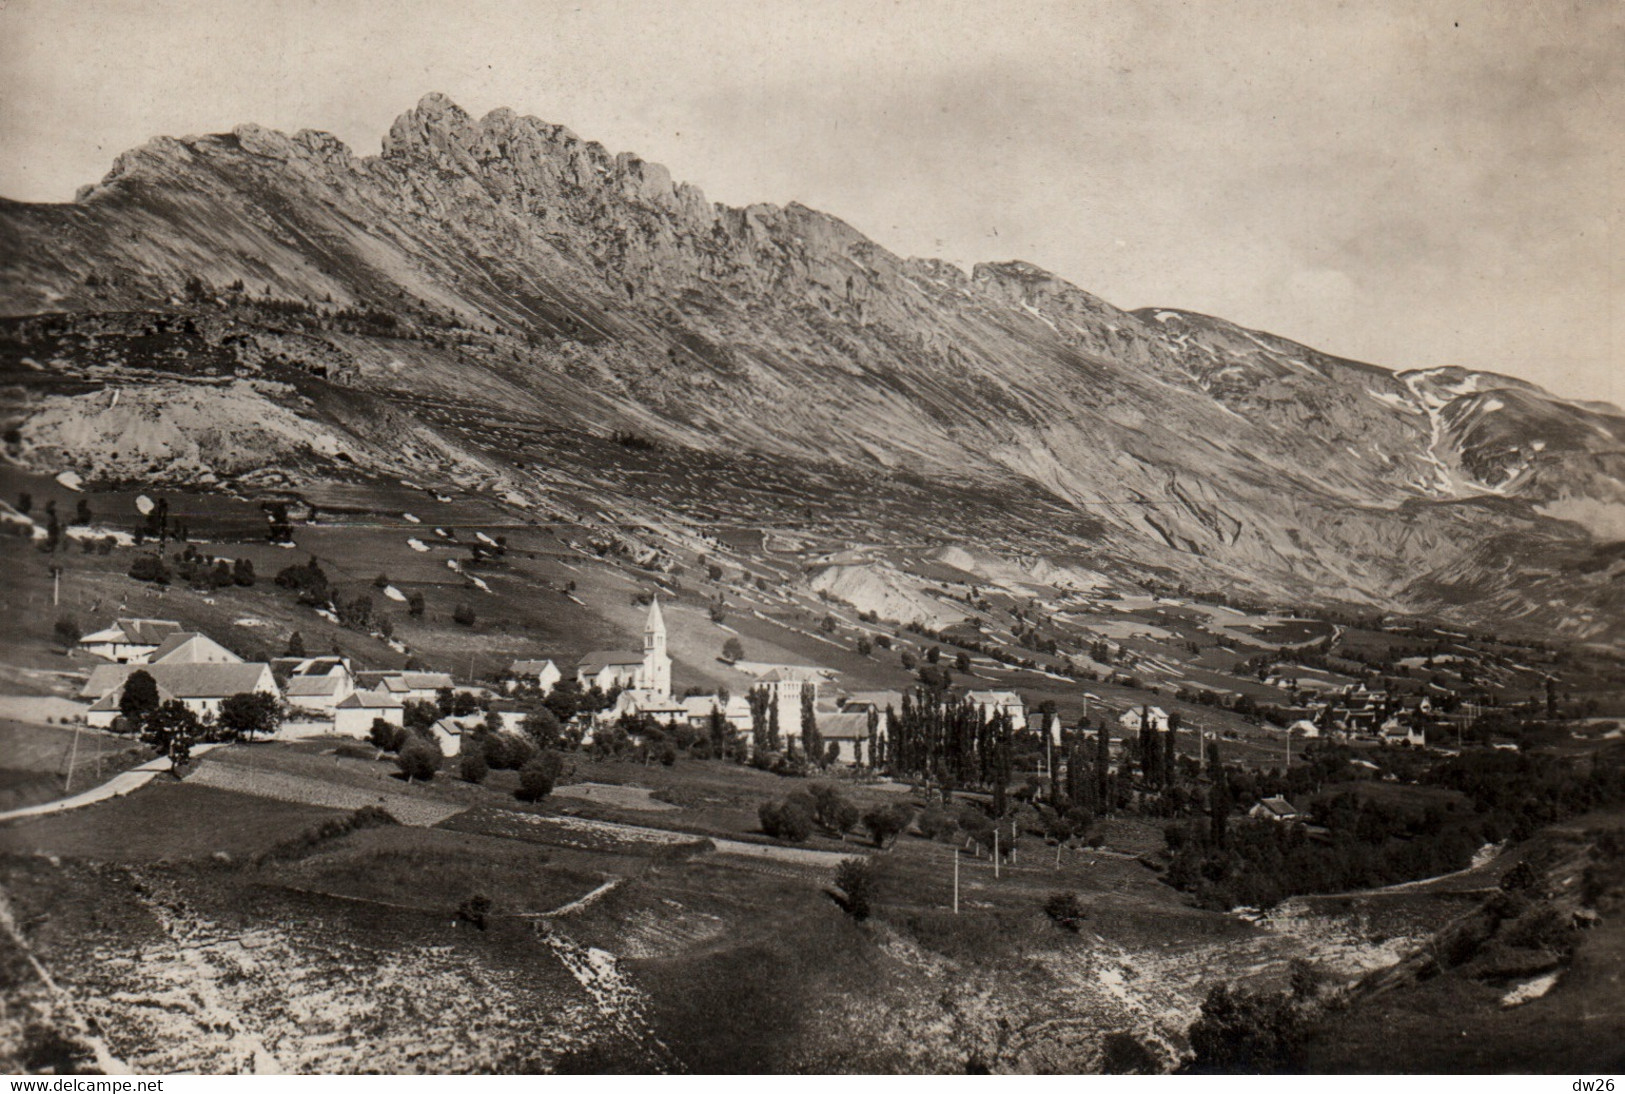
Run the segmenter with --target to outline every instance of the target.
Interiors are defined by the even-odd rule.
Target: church
[[[629,651],[594,651],[583,658],[578,668],[576,678],[584,689],[596,686],[605,691],[615,688],[636,692],[650,701],[671,699],[672,662],[667,650],[666,628],[658,597],[652,601],[644,630],[642,655]]]

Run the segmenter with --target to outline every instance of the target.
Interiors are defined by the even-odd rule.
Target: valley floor
[[[518,805],[502,783],[402,785],[385,763],[333,754],[330,741],[228,747],[194,765],[184,781],[164,777],[125,798],[0,826],[0,873],[10,917],[1,941],[13,988],[0,1048],[15,1065],[44,1028],[59,1028],[134,1071],[958,1071],[1089,1072],[1125,1058],[1159,1070],[1175,1064],[1209,983],[1280,983],[1293,956],[1346,976],[1384,964],[1437,921],[1445,904],[1417,897],[1401,916],[1290,905],[1258,925],[1188,907],[1129,854],[1037,850],[995,879],[987,860],[961,858],[961,915],[952,913],[952,849],[908,836],[886,852],[819,836],[803,848],[777,848],[746,832],[755,803],[787,792],[786,780],[733,765],[685,761],[674,769],[578,760],[582,782],[643,788],[675,808],[631,811],[560,795],[539,809]],[[859,925],[839,910],[828,889],[834,864],[847,855],[872,855],[882,882],[876,915]],[[286,850],[287,841],[380,797],[404,825],[357,830]],[[1062,888],[1080,894],[1089,918],[1077,935],[1055,928],[1040,910],[1046,895]],[[887,801],[893,788],[853,791]]]

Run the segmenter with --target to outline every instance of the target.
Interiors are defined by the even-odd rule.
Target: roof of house
[[[124,644],[157,646],[171,634],[182,630],[179,621],[138,618],[117,619],[113,626],[80,638],[81,643],[115,642]]]
[[[292,678],[286,689],[286,695],[290,698],[322,696],[332,695],[340,689],[344,682],[341,678],[333,676],[300,675]]]
[[[595,675],[604,669],[610,667],[639,666],[643,665],[643,653],[621,650],[592,651],[580,660],[578,671],[591,675]]]
[[[270,667],[263,663],[165,663],[148,665],[109,664],[96,667],[80,693],[82,697],[102,698],[110,693],[121,691],[128,677],[136,671],[146,671],[152,676],[160,691],[174,698],[222,698],[235,694],[258,690]]]
[[[1023,700],[1014,692],[1006,691],[980,690],[982,691],[969,691],[965,694],[967,699],[979,705],[1024,706]]]
[[[777,665],[763,672],[756,677],[758,683],[790,682],[819,684],[827,678],[829,670],[811,666]]]
[[[181,631],[181,624],[177,621],[143,618],[117,619],[116,625],[124,634],[128,643],[158,645],[170,634]]]
[[[540,675],[549,669],[557,671],[557,667],[552,660],[516,660],[507,668],[511,676]]]
[[[332,655],[315,657],[286,657],[272,659],[273,670],[287,676],[326,675],[338,668],[346,667],[344,658]]]
[[[1302,811],[1283,797],[1276,796],[1260,800],[1258,806],[1274,816],[1285,817],[1302,815]]]
[[[820,715],[817,720],[818,733],[823,739],[846,740],[858,740],[867,739],[869,732],[868,712],[843,712],[825,715]]]
[[[205,635],[193,632],[178,632],[169,636],[151,653],[149,660],[154,663],[185,663],[199,661],[213,651],[224,654],[237,664],[244,660],[232,651]]]
[[[380,692],[368,691],[356,691],[336,705],[338,709],[401,709],[404,705],[401,700],[392,695]]]
[[[902,701],[902,693],[893,691],[871,691],[867,692],[855,692],[847,696],[843,703],[847,707],[870,705],[882,711],[888,707],[900,708]]]

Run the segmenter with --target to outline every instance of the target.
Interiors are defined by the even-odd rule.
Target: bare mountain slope
[[[719,461],[743,450],[782,468],[827,469],[842,481],[951,484],[996,528],[1000,506],[1041,495],[1078,514],[1068,531],[1096,565],[1176,583],[1284,600],[1337,600],[1485,622],[1518,621],[1592,640],[1622,637],[1616,562],[1592,566],[1598,544],[1625,531],[1625,420],[1615,408],[1571,403],[1507,377],[1448,368],[1395,374],[1188,311],[1123,311],[1023,262],[979,265],[969,274],[938,261],[898,258],[837,219],[801,206],[717,206],[661,168],[503,109],[477,120],[433,94],[394,123],[378,157],[357,157],[328,134],[240,127],[230,134],[156,141],[119,157],[109,175],[65,206],[0,204],[0,309],[14,317],[70,312],[72,320],[13,324],[11,357],[56,360],[45,372],[103,364],[110,343],[81,336],[93,313],[184,313],[194,329],[153,335],[225,357],[227,373],[277,364],[318,372],[333,395],[305,403],[261,393],[281,408],[327,422],[340,408],[365,423],[371,398],[431,449],[450,451],[502,496],[544,504],[552,487],[533,472],[478,454],[503,448],[481,425],[631,432]],[[26,401],[20,460],[99,469],[70,413]],[[418,472],[366,438],[361,424],[347,455],[355,467],[397,474]],[[615,472],[612,450],[596,469],[601,489],[657,513],[664,502]],[[919,526],[900,513],[890,529],[899,541],[951,541],[965,525]],[[94,400],[110,378],[91,369],[73,398]],[[749,489],[752,474],[716,477],[715,490]],[[266,318],[265,298],[289,302],[278,321]],[[242,385],[207,389],[240,400]],[[831,498],[827,521],[853,498]]]

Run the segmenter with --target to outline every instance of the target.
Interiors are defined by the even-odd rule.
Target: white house
[[[820,687],[833,672],[822,667],[791,665],[775,665],[758,674],[752,690],[765,689],[770,701],[777,701],[780,735],[786,746],[793,740],[799,741],[802,734],[802,708],[804,695],[810,694],[812,702],[817,705]]]
[[[688,723],[689,711],[685,705],[648,689],[629,688],[620,692],[614,705],[600,717],[604,721],[613,721],[625,716],[652,718],[660,724],[670,726]]]
[[[724,703],[715,695],[686,696],[678,701],[686,710],[689,724],[696,729],[708,729],[713,710],[720,709],[726,722],[734,731],[749,732],[753,726],[748,700],[742,696],[732,696]]]
[[[339,656],[325,656],[309,658],[279,658],[272,662],[274,669],[288,680],[286,695],[291,705],[313,711],[332,711],[341,702],[357,690],[356,678],[347,659]]]
[[[588,653],[578,665],[576,677],[583,689],[590,689],[595,686],[606,692],[615,688],[635,688],[643,668],[643,655],[630,651],[601,650]]]
[[[355,686],[364,690],[385,691],[403,700],[436,701],[440,690],[456,688],[450,673],[400,670],[381,670],[377,671],[363,671],[357,674]]]
[[[1313,739],[1321,736],[1320,728],[1314,721],[1307,719],[1299,719],[1291,724],[1287,731],[1290,736],[1300,738]]]
[[[1019,732],[1027,728],[1027,717],[1024,703],[1017,693],[1009,691],[968,691],[965,699],[975,705],[983,718],[992,719],[1004,714],[1010,718],[1012,729]]]
[[[1254,805],[1248,812],[1248,816],[1257,819],[1265,819],[1281,822],[1291,822],[1305,819],[1305,814],[1285,798],[1277,796],[1263,799]]]
[[[1161,708],[1155,706],[1128,709],[1118,718],[1119,724],[1125,731],[1138,734],[1143,722],[1156,732],[1167,732],[1170,724],[1168,713]]]
[[[873,764],[874,758],[870,752],[869,734],[870,714],[868,710],[845,710],[835,713],[819,713],[817,719],[819,735],[826,742],[825,748],[831,741],[838,747],[836,762],[856,765]],[[880,726],[886,720],[883,712],[877,716],[877,741],[883,736]]]
[[[1421,747],[1426,744],[1424,732],[1413,724],[1402,722],[1398,718],[1390,717],[1381,726],[1378,731],[1378,737],[1382,744]]]
[[[550,692],[562,677],[562,672],[552,660],[514,660],[507,669],[506,690],[511,692],[522,686],[535,688],[545,693]]]
[[[80,647],[89,653],[115,663],[145,664],[150,656],[169,636],[182,630],[181,624],[176,621],[140,618],[117,619],[113,626],[83,637],[79,641]]]
[[[80,697],[95,700],[87,713],[87,724],[105,728],[119,715],[119,702],[129,675],[144,670],[152,676],[157,687],[160,702],[178,699],[200,718],[217,714],[223,701],[234,694],[260,692],[275,696],[279,694],[270,666],[264,663],[167,663],[150,665],[114,664],[97,666],[80,692]]]
[[[365,691],[355,691],[334,706],[334,733],[364,738],[370,733],[374,720],[381,719],[395,726],[402,726],[404,722],[403,704],[400,699],[388,693]]]

